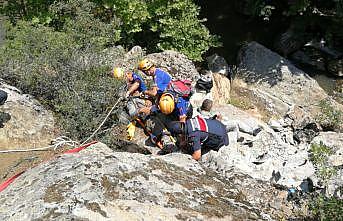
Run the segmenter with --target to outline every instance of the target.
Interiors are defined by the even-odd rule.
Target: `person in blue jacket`
[[[178,137],[178,143],[182,150],[186,150],[192,155],[193,159],[197,160],[201,159],[202,149],[208,149],[217,150],[221,147],[229,144],[229,140],[225,125],[219,121],[215,119],[205,119],[200,116],[195,117],[190,119],[185,122],[174,121],[170,123],[167,128],[170,133],[174,136]]]
[[[157,95],[156,105],[149,109],[144,110],[147,114],[153,112],[161,110],[162,113],[168,115],[172,113],[178,117],[180,121],[185,122],[187,117],[191,117],[192,113],[192,108],[190,104],[189,100],[182,97],[177,97],[177,95],[168,87],[172,80],[172,77],[166,72],[156,67],[151,61],[147,59],[143,59],[139,64],[138,68],[142,71],[147,75],[153,77],[154,83],[153,87],[149,90],[147,90],[143,93],[149,96],[156,97]],[[163,94],[167,94],[169,96],[173,98],[173,104],[169,101],[171,101],[169,98],[167,105],[167,111],[164,110],[165,105],[161,106],[160,98]]]
[[[172,79],[171,75],[168,73],[156,67],[151,61],[147,59],[144,59],[139,63],[138,68],[140,70],[144,73],[149,76],[153,76],[154,84],[151,89],[144,92],[147,95],[153,97],[160,95],[166,90],[168,86]]]
[[[124,96],[128,101],[126,107],[128,111],[128,113],[131,118],[135,118],[140,112],[140,109],[147,106],[151,106],[152,103],[148,100],[143,98],[143,94],[147,89],[147,88],[142,77],[138,75],[138,74],[131,71],[123,72],[125,71],[121,68],[114,68],[112,73],[114,77],[120,80],[125,79],[127,84],[127,90]],[[131,98],[129,97],[134,96],[134,98],[129,99]]]

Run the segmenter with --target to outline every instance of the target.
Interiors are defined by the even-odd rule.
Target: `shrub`
[[[102,59],[97,59],[98,47],[74,47],[76,40],[67,33],[55,31],[50,27],[32,25],[32,23],[26,22],[19,22],[15,27],[9,26],[7,40],[4,45],[0,48],[2,55],[0,59],[0,77],[20,88],[25,92],[33,95],[52,110],[57,118],[57,122],[68,135],[75,139],[81,139],[91,134],[99,124],[106,113],[116,100],[119,83],[113,79],[108,77],[109,67],[102,65]],[[85,62],[87,55],[93,55],[91,62]],[[114,59],[116,58],[110,57],[106,59]]]
[[[311,144],[310,151],[309,149],[310,155],[310,159],[313,163],[313,164],[317,166],[317,175],[326,183],[332,176],[336,174],[336,169],[328,165],[328,157],[333,154],[333,152],[330,147],[326,146],[321,141],[320,144]]]
[[[317,196],[312,202],[309,207],[313,217],[311,217],[315,220],[329,221],[334,220],[343,220],[343,215],[342,211],[343,207],[343,201],[335,198],[333,197],[329,198],[321,196]]]
[[[343,123],[343,112],[339,110],[337,110],[331,105],[329,101],[325,100],[321,100],[319,103],[319,106],[321,110],[321,114],[320,114],[316,117],[318,122],[322,125],[325,130],[340,130]]]
[[[171,1],[159,0],[81,0],[59,1],[44,1],[40,0],[28,1],[15,1],[11,0],[1,8],[3,13],[10,17],[13,24],[17,23],[21,19],[25,19],[36,23],[55,28],[55,30],[66,32],[71,36],[77,39],[75,47],[85,46],[85,43],[94,44],[100,46],[109,46],[114,45],[120,38],[120,44],[126,47],[131,47],[135,45],[140,45],[147,48],[149,52],[154,52],[164,50],[175,50],[183,53],[191,59],[195,61],[203,60],[201,55],[211,47],[219,46],[218,37],[211,35],[203,23],[205,21],[198,18],[200,9],[192,0],[175,0]]]
[[[322,194],[320,194],[313,199],[309,205],[309,208],[312,216],[311,218],[315,220],[342,220],[343,218],[342,212],[343,206],[343,201],[337,199],[333,197],[327,197]],[[310,159],[317,168],[316,172],[319,178],[327,185],[328,180],[335,175],[337,171],[334,167],[328,165],[328,157],[334,153],[331,148],[327,146],[321,142],[318,144],[312,144],[310,150]]]

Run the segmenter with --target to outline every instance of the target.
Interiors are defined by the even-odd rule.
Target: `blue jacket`
[[[190,145],[192,153],[199,150],[203,147],[205,147],[217,150],[221,147],[229,144],[229,141],[225,125],[219,121],[214,119],[205,119],[198,116],[188,120],[187,120],[185,125],[186,129],[186,135],[188,138],[188,142]],[[198,117],[201,119],[199,121]]]
[[[160,94],[162,94],[166,89],[170,82],[172,78],[171,77],[168,73],[158,68],[156,68],[154,79],[155,87],[156,85],[158,89],[157,93]]]
[[[138,92],[139,90],[139,92],[143,92],[147,90],[147,88],[141,76],[136,73],[133,73],[133,81],[129,83],[131,83],[138,82],[139,84]]]

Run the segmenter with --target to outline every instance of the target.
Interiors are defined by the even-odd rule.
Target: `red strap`
[[[64,154],[75,153],[80,151],[98,142],[96,141],[94,141],[92,142],[79,147],[65,151]]]
[[[6,181],[1,184],[0,185],[0,192],[1,192],[5,189],[6,189],[8,185],[9,185],[18,177],[23,173],[26,171],[23,171],[19,173],[6,180]]]

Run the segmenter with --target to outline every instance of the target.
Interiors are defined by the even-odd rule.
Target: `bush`
[[[331,105],[329,101],[325,100],[321,100],[319,103],[319,106],[321,110],[321,114],[316,117],[318,122],[321,124],[325,131],[326,130],[340,130],[343,123],[343,112],[339,110],[337,110]]]
[[[81,139],[91,134],[99,124],[106,113],[116,100],[119,83],[107,75],[111,67],[101,65],[102,60],[95,58],[99,47],[74,47],[77,40],[73,38],[68,34],[63,32],[58,32],[49,27],[32,25],[32,23],[26,22],[20,22],[14,27],[9,26],[7,40],[4,45],[0,48],[2,55],[0,59],[0,77],[20,88],[25,92],[33,95],[54,112],[58,123],[69,136],[75,139]],[[92,55],[91,63],[85,60],[87,55]],[[106,59],[116,59],[112,57]]]
[[[312,216],[311,218],[315,220],[325,220],[329,221],[334,220],[343,220],[343,215],[342,211],[343,207],[343,201],[332,197],[329,198],[324,196],[322,193],[318,196],[314,197],[309,206],[310,211]],[[329,147],[320,142],[320,144],[312,144],[310,150],[310,159],[317,168],[316,173],[321,180],[327,185],[328,180],[335,175],[337,171],[334,167],[328,165],[328,157],[333,154],[333,150]]]
[[[328,165],[328,157],[333,154],[333,152],[330,147],[326,146],[321,141],[320,144],[311,144],[310,151],[309,149],[310,155],[310,159],[313,163],[313,164],[317,166],[317,175],[326,183],[330,178],[336,174],[336,169]]]
[[[328,198],[322,196],[318,196],[318,197],[314,199],[310,205],[310,209],[314,220],[330,221],[337,220],[343,220],[343,212],[342,214],[343,208],[343,201],[335,198],[334,197]]]

